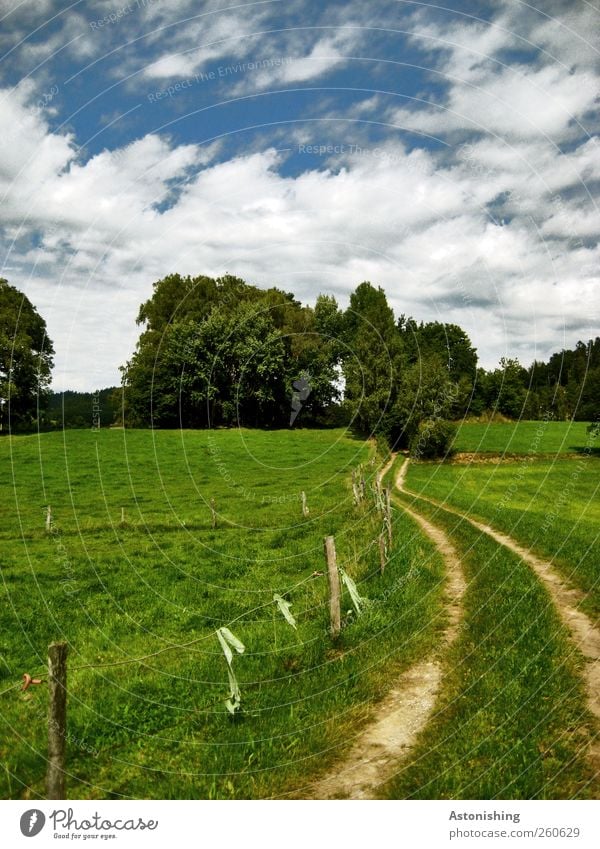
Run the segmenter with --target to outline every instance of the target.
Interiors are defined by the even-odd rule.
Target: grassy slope
[[[424,731],[414,755],[395,779],[383,789],[382,796],[389,798],[519,799],[524,798],[595,798],[600,788],[582,754],[594,727],[586,711],[577,667],[582,661],[572,649],[547,594],[527,566],[515,556],[452,515],[412,498],[410,502],[448,532],[460,552],[468,584],[465,600],[465,615],[461,633],[452,649],[447,674],[436,714]]]
[[[530,546],[535,551],[553,561],[566,578],[586,594],[584,606],[587,612],[597,617],[600,613],[600,575],[596,553],[600,523],[600,458],[583,454],[580,458],[551,461],[533,460],[495,465],[489,464],[414,464],[409,467],[407,486],[412,490],[449,504],[476,518],[484,520]]]
[[[528,453],[528,452],[553,454],[579,451],[588,443],[587,424],[583,422],[560,422],[520,421],[503,423],[481,423],[465,422],[460,425],[453,446],[457,452],[500,453]]]
[[[297,788],[309,775],[327,766],[366,716],[374,699],[385,694],[395,674],[429,649],[438,628],[443,574],[438,556],[406,517],[396,516],[397,542],[386,576],[379,577],[377,548],[368,546],[379,526],[369,511],[352,508],[349,489],[350,469],[367,457],[368,447],[340,432],[70,432],[1,440],[0,519],[0,690],[44,664],[47,643],[62,636],[70,642],[68,762],[70,797],[217,798],[273,796]],[[43,795],[46,693],[44,685],[23,694],[14,691],[0,697],[0,796],[17,798]],[[322,538],[335,532],[339,559],[373,603],[356,622],[351,616],[338,646],[333,647],[327,633],[327,594],[325,577],[310,580],[288,594],[299,630],[287,625],[272,602],[273,591],[283,592],[323,566]],[[234,662],[242,692],[244,713],[236,723],[229,720],[222,703],[227,691],[226,668],[213,629],[239,616],[232,629],[248,647]],[[199,638],[193,648],[165,653],[138,665],[76,670],[78,666],[127,659]],[[56,526],[50,536],[43,530],[44,504],[51,503]],[[220,526],[212,531],[207,499],[215,497]],[[299,491],[306,490],[311,517],[301,519]],[[126,507],[127,525],[119,526],[121,506]]]

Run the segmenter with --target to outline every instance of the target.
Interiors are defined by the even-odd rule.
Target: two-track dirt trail
[[[432,713],[443,677],[444,655],[457,636],[462,612],[461,604],[465,586],[459,556],[446,533],[404,503],[402,507],[431,539],[443,556],[447,572],[447,623],[438,647],[428,659],[411,667],[401,675],[388,695],[377,707],[377,714],[372,723],[359,734],[349,754],[334,766],[332,771],[313,785],[306,796],[317,799],[334,798],[363,799],[374,798],[378,788],[395,774],[414,746],[418,735],[427,723]],[[569,630],[573,643],[585,659],[583,674],[588,705],[591,712],[600,720],[600,631],[578,607],[583,595],[565,583],[550,563],[536,556],[508,535],[453,508],[405,488],[408,459],[400,467],[395,480],[395,487],[406,495],[424,500],[441,509],[459,517],[513,552],[529,565],[545,587],[562,620]],[[600,740],[590,744],[589,755],[594,766],[600,769]],[[378,476],[382,479],[389,470],[395,458],[392,458]]]
[[[409,508],[403,508],[432,540],[444,558],[447,574],[445,624],[438,646],[431,656],[402,673],[385,699],[378,705],[376,719],[357,737],[349,754],[327,775],[312,786],[307,793],[307,798],[324,799],[332,798],[363,799],[374,798],[378,788],[396,773],[402,760],[406,758],[432,713],[442,680],[445,653],[457,636],[462,611],[461,602],[465,587],[459,556],[445,533]],[[378,476],[383,478],[394,461],[393,457]]]
[[[507,534],[499,531],[487,524],[474,519],[454,508],[430,498],[406,489],[404,485],[408,464],[408,458],[402,465],[397,475],[395,483],[397,488],[406,494],[423,500],[470,523],[470,524],[519,556],[535,573],[547,590],[560,617],[570,633],[572,641],[585,659],[583,672],[588,708],[600,721],[600,631],[588,616],[577,607],[583,599],[583,594],[576,589],[568,586],[554,568],[551,563],[538,557]],[[600,769],[600,740],[596,739],[590,746],[590,758],[596,768]]]

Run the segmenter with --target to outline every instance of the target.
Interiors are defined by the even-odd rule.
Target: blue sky
[[[279,285],[311,303],[319,292],[331,292],[345,305],[350,291],[365,278],[383,286],[396,313],[460,323],[469,333],[485,366],[494,365],[503,354],[518,355],[524,364],[598,333],[598,186],[599,14],[589,2],[544,2],[542,12],[518,0],[430,4],[413,2],[312,2],[288,0],[242,3],[152,0],[58,3],[48,0],[0,0],[0,118],[4,148],[0,162],[2,276],[24,290],[45,316],[57,351],[54,388],[88,389],[116,383],[140,333],[134,317],[157,279],[171,272],[218,275],[231,271],[258,285]]]

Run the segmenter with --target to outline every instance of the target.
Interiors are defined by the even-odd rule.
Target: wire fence
[[[326,572],[314,571],[306,577],[277,594],[271,599],[242,612],[218,628],[186,642],[175,643],[139,656],[104,662],[80,664],[69,668],[69,673],[91,670],[116,668],[134,665],[145,665],[149,661],[170,652],[184,651],[218,637],[225,656],[230,686],[229,699],[218,697],[204,707],[210,707],[225,703],[230,713],[234,714],[240,707],[240,693],[233,669],[233,652],[243,653],[245,647],[229,629],[246,617],[277,604],[285,619],[295,628],[295,620],[289,611],[289,604],[283,597],[324,576]],[[0,698],[19,689],[25,690],[34,684],[48,683],[49,693],[49,749],[58,753],[48,768],[47,782],[49,798],[63,798],[64,786],[66,747],[66,668],[68,647],[66,642],[49,645],[49,666],[31,674],[23,674],[23,681],[13,683],[0,692]],[[354,583],[343,567],[337,565],[334,537],[325,537],[325,550],[330,600],[330,632],[335,640],[340,631],[340,578],[347,589],[358,614],[361,612],[361,600]],[[389,535],[391,545],[391,511],[389,493],[387,499],[382,498],[381,481],[390,464],[376,473],[372,488],[376,514],[382,516],[383,528],[361,552],[361,560],[366,560],[373,548],[379,546],[382,535]],[[352,475],[355,507],[360,508],[367,499],[367,492],[362,464]],[[62,659],[62,673],[58,674],[52,660],[58,654]],[[47,672],[48,680],[32,680]]]
[[[91,663],[70,667],[71,672],[86,670],[121,667],[129,665],[143,664],[147,661],[172,651],[185,650],[200,644],[214,639],[215,629],[210,632],[194,639],[183,643],[176,643],[137,657],[99,663]],[[228,628],[250,615],[264,609],[273,607],[273,600],[269,600],[243,612],[220,626]],[[287,596],[300,587],[316,579],[324,576],[325,572],[313,571],[310,575],[286,589],[281,591],[280,595]],[[381,495],[379,491],[381,480],[388,466],[383,470],[375,471],[376,488],[375,493],[375,504],[379,513]],[[375,536],[361,553],[361,559],[366,559],[373,548],[379,546],[379,536]],[[361,464],[357,470],[353,470],[352,477],[353,482],[362,478],[364,483],[363,468]],[[391,514],[384,512],[384,528],[387,534],[391,524]],[[23,685],[16,682],[0,692],[0,697]],[[366,498],[366,493],[363,486],[362,494],[358,498],[355,506],[359,506]],[[33,676],[45,673],[45,667],[35,672]]]

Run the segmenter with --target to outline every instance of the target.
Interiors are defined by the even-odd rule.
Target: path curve
[[[456,509],[436,500],[407,489],[404,484],[409,461],[406,459],[398,472],[395,483],[398,489],[408,495],[419,498],[468,522],[473,526],[516,554],[530,566],[547,590],[563,622],[569,631],[573,642],[586,660],[583,672],[588,708],[600,720],[600,631],[590,618],[577,607],[585,596],[581,591],[569,586],[556,571],[551,563],[535,555],[508,535],[487,524],[474,519]],[[592,744],[590,754],[595,764],[600,766],[600,740]]]
[[[432,713],[442,680],[444,653],[457,636],[462,612],[461,602],[465,587],[459,556],[446,534],[423,517],[403,505],[403,509],[413,518],[434,543],[442,555],[447,569],[446,595],[448,600],[445,609],[447,620],[438,646],[431,656],[402,673],[385,699],[377,705],[377,718],[359,734],[350,752],[341,762],[337,762],[331,772],[315,783],[306,798],[317,799],[374,799],[378,788],[397,773],[401,761],[406,758]],[[377,475],[381,482],[394,461],[393,457]]]

